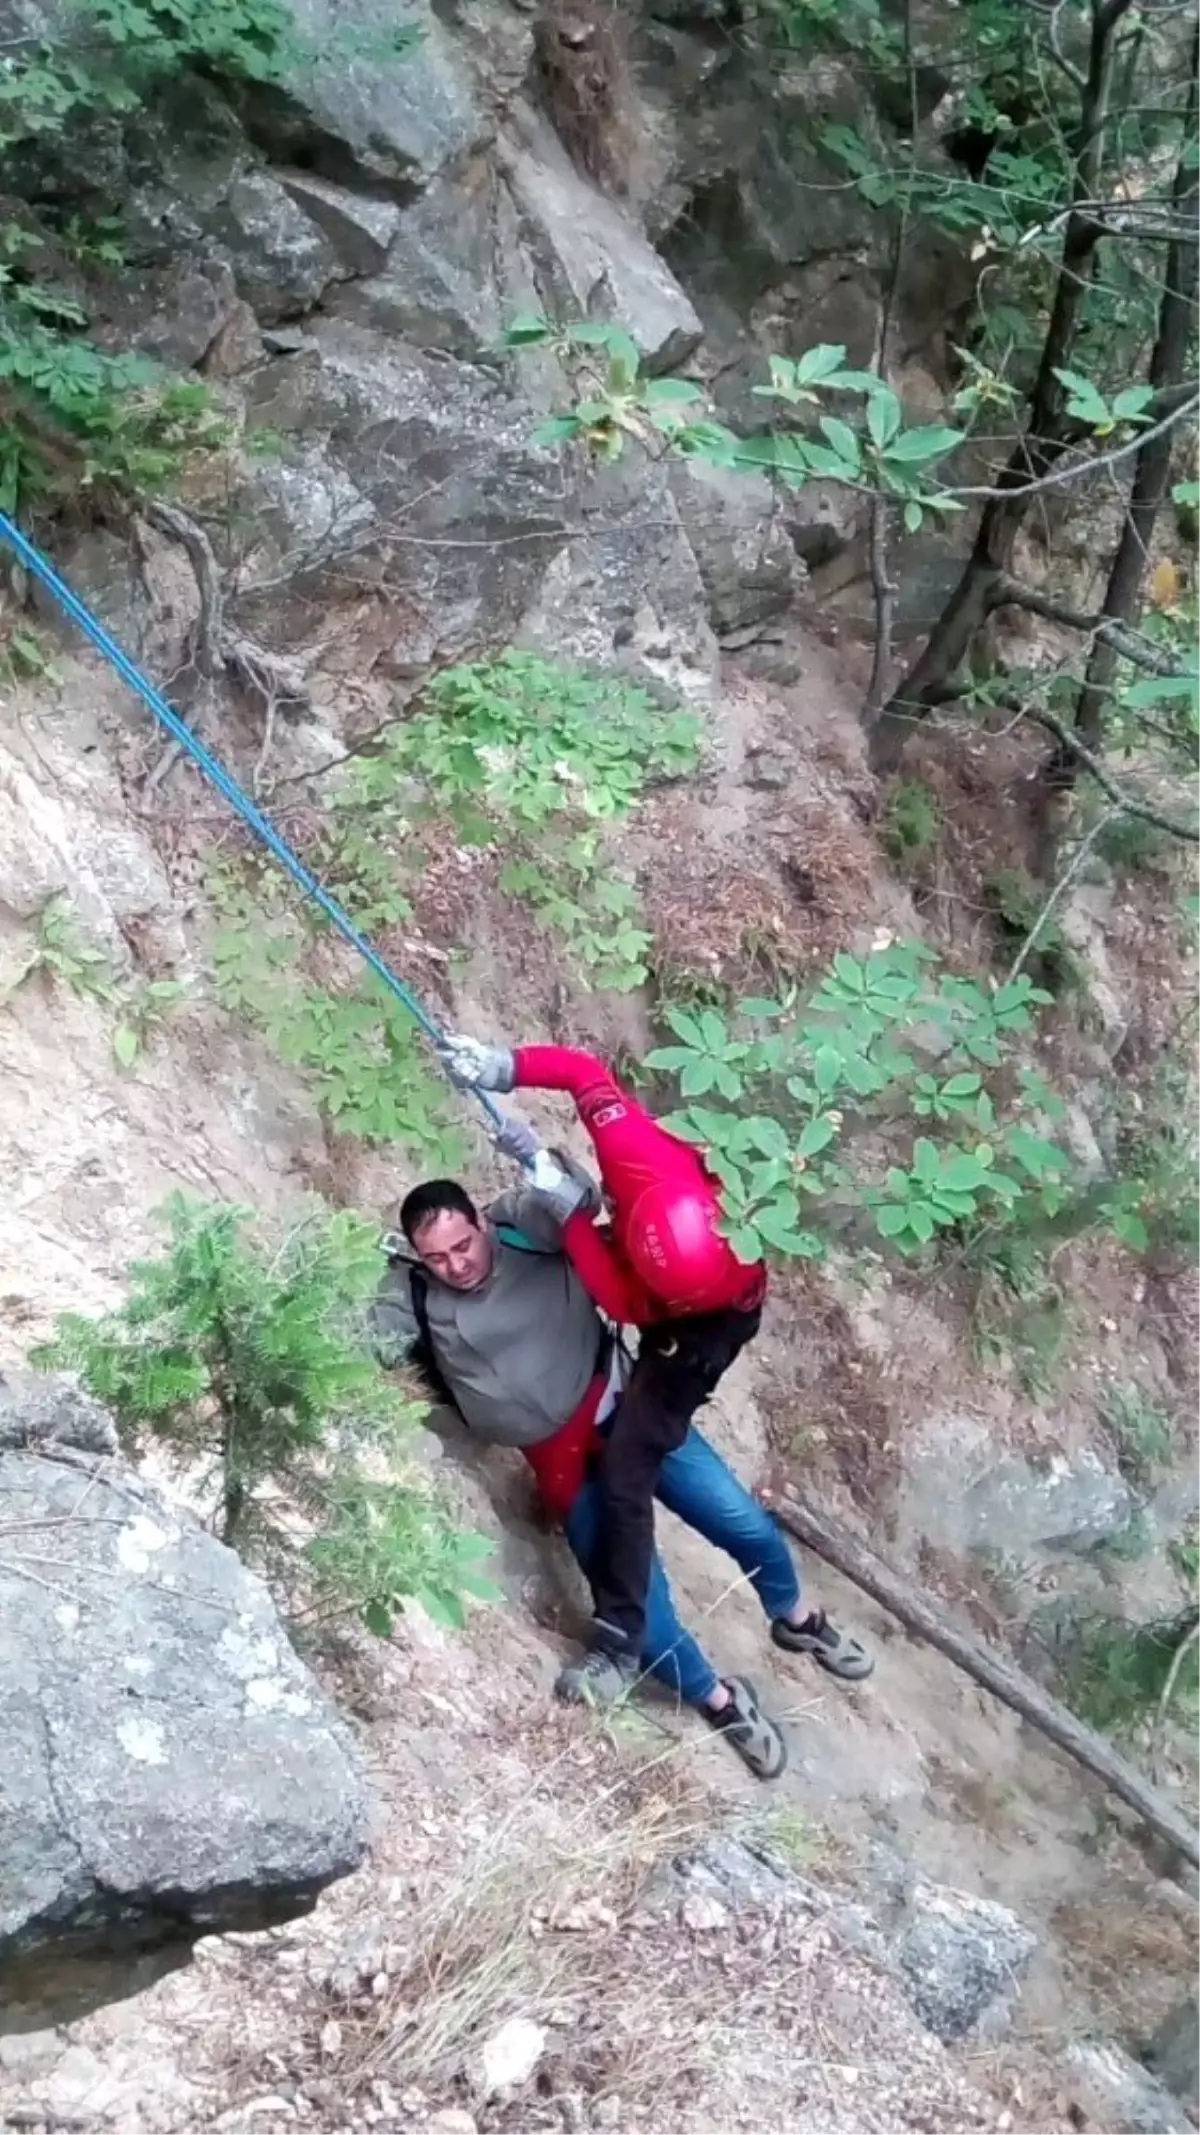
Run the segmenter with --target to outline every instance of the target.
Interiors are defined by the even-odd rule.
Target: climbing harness
[[[235,811],[409,1013],[427,1037],[437,1044],[443,1033],[421,1003],[353,923],[336,899],[325,889],[240,784],[176,712],[46,558],[5,513],[0,510],[0,536],[28,572],[39,581]],[[472,1090],[495,1134],[504,1127],[505,1116],[486,1091]]]

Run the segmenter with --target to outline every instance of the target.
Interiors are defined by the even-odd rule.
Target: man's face
[[[437,1279],[460,1291],[473,1291],[486,1280],[491,1270],[493,1255],[492,1241],[489,1232],[473,1223],[462,1212],[443,1210],[430,1216],[417,1232],[413,1242],[421,1262]]]

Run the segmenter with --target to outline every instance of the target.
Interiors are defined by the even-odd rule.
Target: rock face
[[[116,1438],[104,1410],[60,1381],[0,1381],[0,1526],[6,1530],[0,1574],[0,1739],[3,1743],[4,1878],[0,1909],[0,2030],[37,2029],[124,1996],[186,1958],[200,1936],[269,1927],[309,1910],[323,1887],[357,1867],[366,1845],[367,1798],[354,1743],[287,1642],[266,1588],[226,1549],[113,1458]]]
[[[800,1909],[826,1918],[838,1936],[888,1969],[920,2022],[945,2045],[971,2034],[999,2037],[1008,2026],[1010,2001],[1037,1946],[1037,1938],[1011,1911],[995,1902],[930,1882],[890,1847],[871,1846],[861,1874],[869,1902],[862,1905],[835,1898],[782,1861],[771,1847],[735,1837],[717,1837],[693,1853],[677,1857],[664,1884],[664,1896],[681,1903],[683,1922],[715,1932],[725,1925],[731,1913],[745,1906],[771,1911]]]
[[[1083,2116],[1077,2124],[1118,2129],[1122,2135],[1185,2135],[1191,2122],[1182,2105],[1156,2078],[1118,2046],[1110,2042],[1081,2041],[1072,2045],[1066,2057],[1066,2074],[1073,2112]]]
[[[1146,2050],[1144,2060],[1153,2073],[1179,2098],[1190,2106],[1194,2115],[1200,2110],[1200,2011],[1197,1994],[1193,1992],[1163,2022]]]
[[[960,1551],[991,1549],[1019,1560],[1036,1552],[1083,1552],[1125,1529],[1134,1511],[1134,1498],[1123,1478],[1087,1449],[1069,1457],[1051,1451],[1038,1463],[1015,1455],[999,1459],[985,1427],[974,1417],[958,1414],[933,1419],[907,1451],[901,1524],[910,1533],[922,1533],[939,1546]]]

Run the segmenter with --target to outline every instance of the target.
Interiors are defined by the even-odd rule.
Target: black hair
[[[481,1227],[479,1212],[469,1195],[459,1182],[448,1179],[436,1179],[421,1183],[409,1191],[400,1205],[398,1222],[410,1246],[415,1243],[416,1233],[434,1216],[444,1212],[463,1214],[477,1229]]]

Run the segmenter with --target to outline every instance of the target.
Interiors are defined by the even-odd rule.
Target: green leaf
[[[703,1051],[705,1047],[705,1039],[699,1023],[694,1016],[681,1008],[669,1007],[666,1011],[666,1020],[679,1037],[695,1051]]]
[[[689,1097],[705,1094],[715,1086],[717,1064],[706,1057],[693,1055],[683,1069],[680,1078],[680,1088],[683,1095]]]
[[[981,1077],[973,1072],[963,1072],[952,1076],[942,1085],[941,1094],[948,1098],[958,1098],[974,1095],[981,1090]]]
[[[834,1091],[841,1077],[843,1063],[841,1053],[834,1047],[825,1046],[818,1049],[813,1060],[813,1080],[818,1093],[826,1097]]]
[[[137,1031],[126,1025],[121,1025],[116,1030],[113,1037],[113,1051],[118,1064],[125,1068],[130,1068],[136,1060],[140,1047]]]
[[[667,1072],[674,1072],[679,1070],[695,1057],[693,1051],[685,1047],[669,1046],[655,1049],[643,1057],[643,1065],[655,1070]]]
[[[841,368],[847,353],[845,345],[818,344],[803,353],[796,361],[794,369],[795,383],[802,385],[811,385],[828,379]]]
[[[363,1623],[373,1634],[383,1639],[391,1638],[394,1620],[393,1613],[382,1600],[372,1599],[365,1603],[361,1611]]]
[[[649,380],[644,388],[643,399],[649,408],[665,405],[677,406],[694,403],[704,399],[703,389],[693,381],[670,377]]]
[[[928,1204],[919,1201],[911,1204],[909,1211],[908,1227],[922,1243],[927,1243],[932,1239],[935,1229],[935,1217]]]
[[[739,1260],[748,1265],[752,1265],[762,1258],[762,1244],[756,1227],[751,1223],[736,1228],[728,1234],[728,1242]]]
[[[751,1145],[759,1150],[764,1157],[785,1161],[790,1152],[788,1137],[781,1123],[772,1117],[757,1116],[746,1122],[746,1133]]]
[[[822,1115],[808,1122],[802,1131],[796,1146],[796,1153],[800,1158],[808,1159],[818,1154],[836,1138],[837,1126],[826,1116]]]
[[[903,420],[903,409],[898,397],[888,386],[878,385],[869,398],[866,412],[867,428],[872,441],[879,450],[888,447],[899,431]]]
[[[876,1226],[881,1236],[888,1238],[896,1238],[909,1227],[909,1208],[907,1203],[902,1206],[888,1204],[878,1208],[876,1212]]]
[[[1148,1249],[1150,1240],[1146,1225],[1136,1212],[1129,1210],[1115,1210],[1110,1213],[1109,1221],[1113,1231],[1120,1241],[1136,1251],[1143,1252]]]
[[[891,443],[883,456],[886,462],[905,466],[922,464],[942,457],[962,442],[963,432],[947,426],[930,425],[916,427],[904,432]]]
[[[529,442],[536,447],[550,448],[580,436],[583,425],[578,415],[552,417],[536,425],[529,434]]]
[[[1069,416],[1095,427],[1111,427],[1111,420],[1108,402],[1091,380],[1082,374],[1069,369],[1054,367],[1054,375],[1067,390],[1066,412]]]
[[[911,533],[918,532],[923,524],[924,514],[921,504],[914,499],[909,499],[904,505],[903,522],[906,530]]]
[[[464,1630],[467,1624],[467,1613],[458,1594],[450,1589],[439,1586],[423,1586],[417,1589],[415,1597],[432,1621],[446,1628]]]
[[[738,1003],[738,1012],[749,1021],[764,1021],[777,1019],[784,1012],[781,1004],[777,1001],[759,997],[750,997]]]
[[[861,450],[857,435],[846,423],[835,417],[821,416],[819,427],[850,479],[857,479],[861,471]]]
[[[912,1174],[923,1184],[927,1184],[938,1177],[941,1164],[940,1154],[935,1144],[921,1136],[914,1144],[913,1151]]]
[[[517,314],[497,339],[495,346],[500,350],[543,344],[554,337],[554,330],[543,316],[535,313]]]

